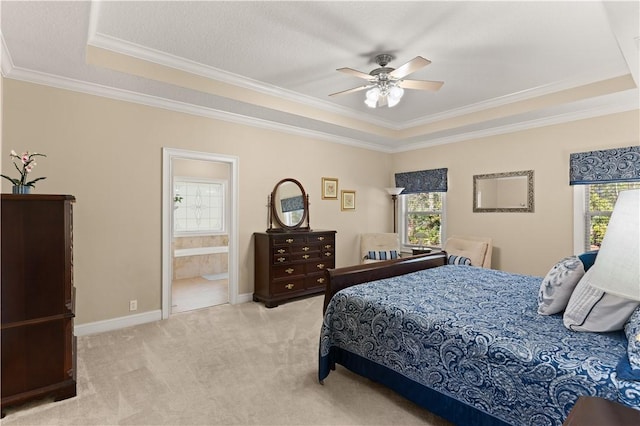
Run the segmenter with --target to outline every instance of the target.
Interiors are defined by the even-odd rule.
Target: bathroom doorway
[[[163,151],[163,278],[162,305],[163,319],[172,314],[227,303],[234,303],[237,295],[237,242],[237,158],[212,154],[166,148]]]

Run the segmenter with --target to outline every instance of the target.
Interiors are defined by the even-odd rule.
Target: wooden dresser
[[[324,293],[326,279],[324,273],[325,269],[335,267],[335,231],[301,231],[262,233],[255,233],[255,275],[253,300],[263,302],[270,308],[294,298],[313,294]]]
[[[75,338],[73,332],[74,304],[73,269],[73,229],[72,204],[76,199],[69,195],[22,195],[2,194],[1,203],[1,406],[4,417],[6,407],[21,404],[30,400],[51,397],[57,400],[76,396],[75,363]]]

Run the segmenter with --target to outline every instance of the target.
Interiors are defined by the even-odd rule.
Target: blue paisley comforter
[[[592,395],[639,406],[640,385],[617,380],[616,365],[626,354],[627,341],[623,332],[605,333],[580,333],[566,330],[559,315],[545,316],[537,314],[537,293],[542,278],[468,266],[450,265],[355,286],[342,290],[333,297],[326,311],[320,337],[320,380],[324,379],[336,362],[370,378],[388,385],[396,379],[394,389],[433,411],[433,399],[443,394],[446,402],[438,401],[438,409],[448,401],[448,408],[434,412],[455,421],[461,417],[445,412],[460,409],[460,404],[500,423],[516,425],[561,425],[580,395]],[[426,391],[430,396],[415,397]]]

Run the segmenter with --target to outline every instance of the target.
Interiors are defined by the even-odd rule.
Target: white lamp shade
[[[611,294],[625,298],[640,301],[640,190],[628,190],[620,193],[611,216],[602,244],[593,267],[591,285]]]
[[[390,188],[385,188],[390,195],[400,195],[400,194],[404,189],[404,187],[388,187]]]

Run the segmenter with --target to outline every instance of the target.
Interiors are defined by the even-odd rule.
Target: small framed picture
[[[352,190],[342,190],[341,193],[341,210],[346,211],[355,210],[355,200],[356,192]]]
[[[338,200],[338,179],[334,178],[322,177],[322,189],[321,193],[322,195],[322,199],[331,199]]]

